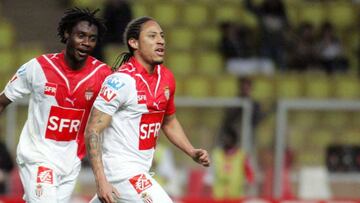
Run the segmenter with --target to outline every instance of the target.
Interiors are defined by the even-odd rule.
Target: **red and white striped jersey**
[[[105,172],[109,181],[114,181],[129,177],[144,172],[148,172],[151,166],[154,151],[164,115],[171,115],[175,113],[174,97],[175,87],[175,82],[173,74],[163,65],[157,65],[153,73],[149,74],[141,64],[140,65],[133,56],[129,62],[121,66],[119,70],[106,78],[99,94],[93,106],[97,109],[112,116],[112,120],[110,125],[103,133],[104,137],[103,150],[103,159]]]
[[[91,108],[105,78],[111,74],[111,68],[105,64],[89,56],[84,67],[79,70],[73,70],[65,64],[64,53],[58,53],[44,55],[33,59],[21,66],[14,76],[5,88],[4,93],[12,102],[23,97],[30,93],[28,113],[28,118],[22,131],[17,149],[17,161],[20,163],[44,162],[53,165],[58,174],[66,174],[71,171],[73,166],[81,160],[85,154],[84,133],[85,127]]]

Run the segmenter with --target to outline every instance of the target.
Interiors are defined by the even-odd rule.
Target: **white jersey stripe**
[[[49,63],[60,75],[64,80],[66,84],[69,91],[70,92],[72,93],[76,91],[81,85],[82,84],[87,80],[93,76],[101,67],[105,66],[105,64],[101,64],[95,68],[92,72],[80,81],[76,86],[73,91],[71,91],[68,79],[66,77],[52,61],[45,55],[42,56],[49,62]]]
[[[68,90],[70,90],[70,87],[69,82],[67,78],[65,76],[52,61],[45,55],[43,55],[43,56],[56,71],[58,72],[65,82],[67,86]]]
[[[143,77],[142,75],[138,73],[139,74],[134,74],[138,77],[144,82],[147,87],[148,90],[151,95],[152,96],[156,96],[157,92],[161,79],[160,69],[160,65],[158,65],[158,79],[157,81],[155,90],[154,95],[151,91],[150,87],[147,82]]]
[[[76,91],[79,86],[80,88],[81,83],[82,84],[96,73],[101,67],[105,66],[105,64],[100,64],[102,65],[97,66],[89,75],[84,78],[78,83],[73,91],[74,92]]]
[[[158,65],[158,78],[155,90],[155,97],[157,95],[157,91],[161,80],[161,76],[160,65]]]
[[[136,74],[137,77],[141,77],[139,78],[144,82],[147,87],[148,90],[152,97],[153,95],[149,86],[147,82],[142,76],[141,74]]]
[[[136,70],[135,66],[131,63],[128,64],[133,68],[131,70],[127,69],[129,72],[134,72]]]

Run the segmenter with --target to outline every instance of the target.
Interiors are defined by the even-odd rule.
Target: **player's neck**
[[[136,55],[134,55],[136,59],[138,62],[139,63],[144,67],[147,72],[147,73],[151,74],[153,73],[155,69],[155,65],[153,64],[151,64],[147,62],[142,58],[139,56],[135,54]]]
[[[66,53],[66,52],[65,50],[64,58],[66,65],[71,69],[77,71],[75,70],[80,70],[84,65],[86,60],[82,61],[78,61],[72,56]]]

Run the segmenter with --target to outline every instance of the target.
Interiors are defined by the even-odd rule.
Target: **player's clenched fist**
[[[203,149],[193,149],[191,157],[192,155],[193,160],[202,165],[206,167],[208,167],[210,165],[210,161],[209,156],[207,151]]]

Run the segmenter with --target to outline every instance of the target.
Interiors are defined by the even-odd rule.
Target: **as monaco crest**
[[[170,96],[170,90],[168,86],[167,85],[164,89],[164,94],[166,99],[169,100]]]
[[[90,101],[92,98],[94,94],[93,90],[89,88],[90,89],[86,89],[85,93],[85,97],[86,101]]]

